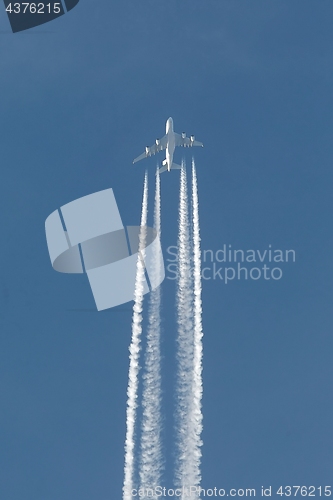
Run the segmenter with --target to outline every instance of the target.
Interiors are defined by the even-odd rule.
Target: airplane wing
[[[161,139],[156,139],[155,143],[150,147],[146,147],[146,148],[145,152],[141,154],[141,155],[134,159],[133,163],[135,163],[143,159],[151,156],[154,155],[159,152],[166,149],[167,143],[167,135],[166,135]]]
[[[176,146],[186,147],[190,147],[197,146],[203,147],[203,143],[199,141],[195,140],[195,138],[194,136],[188,137],[183,133],[184,134],[179,134],[175,133],[176,139]]]

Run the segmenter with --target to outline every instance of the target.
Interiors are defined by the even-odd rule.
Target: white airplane
[[[176,146],[187,147],[199,146],[203,147],[203,143],[196,141],[194,135],[190,136],[190,138],[186,137],[186,133],[179,134],[174,132],[173,127],[173,120],[170,116],[166,123],[166,135],[161,139],[156,139],[155,144],[150,147],[146,147],[146,151],[132,161],[135,163],[147,157],[154,155],[160,151],[166,150],[166,157],[161,164],[163,165],[159,170],[160,174],[165,171],[171,171],[171,169],[180,169],[181,166],[173,162],[173,157]]]

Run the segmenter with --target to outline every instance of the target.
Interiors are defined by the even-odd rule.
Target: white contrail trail
[[[193,466],[193,453],[196,449],[193,430],[192,402],[193,362],[194,351],[193,347],[193,282],[191,270],[191,244],[189,227],[186,169],[183,161],[181,170],[180,187],[179,218],[178,249],[178,266],[177,299],[178,342],[177,351],[178,368],[176,393],[177,397],[176,418],[177,446],[177,458],[175,476],[177,487],[186,487],[195,486],[194,480],[196,475]]]
[[[193,211],[192,228],[189,221],[188,214],[187,186],[185,164],[182,165],[180,195],[179,220],[178,255],[178,289],[177,296],[178,328],[178,381],[177,394],[178,398],[177,421],[178,431],[177,435],[178,455],[176,476],[177,486],[186,488],[200,486],[201,478],[201,451],[202,415],[201,404],[203,387],[202,382],[202,336],[201,266],[199,211],[197,180],[194,159],[192,165],[192,207]],[[199,495],[192,494],[193,498],[198,499]],[[191,264],[193,264],[193,275],[192,273]]]
[[[145,229],[147,225],[148,199],[148,176],[145,172],[141,219],[141,227],[139,239],[139,249],[137,263],[135,286],[132,325],[132,335],[131,344],[129,349],[130,353],[129,373],[127,395],[126,426],[125,455],[124,480],[123,489],[123,500],[132,500],[132,492],[134,481],[134,459],[135,437],[136,411],[137,407],[138,387],[139,359],[142,328],[142,311],[144,291],[145,271],[144,262],[142,257],[145,247]]]
[[[201,481],[201,449],[202,443],[201,439],[202,427],[202,395],[203,391],[202,376],[202,365],[203,349],[202,340],[203,336],[202,323],[202,304],[201,295],[202,291],[201,276],[201,260],[200,237],[199,212],[199,207],[197,181],[196,169],[194,159],[192,159],[192,199],[193,221],[193,263],[194,285],[194,342],[193,365],[193,397],[192,420],[194,427],[194,443],[195,447],[193,455],[194,471],[193,486],[199,486]]]
[[[161,476],[163,465],[162,456],[161,433],[161,360],[160,345],[161,323],[161,291],[159,286],[150,293],[148,313],[148,320],[147,341],[145,357],[145,372],[143,376],[143,385],[142,404],[143,408],[141,444],[140,471],[140,482],[141,488],[147,491],[147,487],[153,489],[161,484]],[[160,178],[158,168],[156,174],[156,183],[154,217],[154,226],[159,238],[161,231],[160,186]],[[153,268],[158,282],[161,281],[157,278],[161,272],[162,263],[160,257],[160,253],[156,252],[154,256]],[[157,497],[149,495],[153,498]]]

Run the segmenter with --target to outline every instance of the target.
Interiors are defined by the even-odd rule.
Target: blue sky
[[[164,132],[166,119],[172,115],[177,132],[194,133],[206,146],[196,153],[199,185],[202,248],[217,250],[228,244],[240,249],[294,248],[297,261],[283,266],[283,278],[278,281],[234,281],[227,285],[217,279],[203,282],[204,364],[204,438],[202,471],[204,487],[252,487],[297,484],[330,485],[333,464],[332,341],[332,235],[331,231],[333,142],[332,93],[333,8],[329,0],[259,1],[139,1],[81,0],[78,6],[60,19],[26,32],[12,35],[4,10],[0,14],[0,129],[2,260],[0,275],[0,498],[7,500],[77,500],[121,498],[126,393],[131,317],[131,304],[100,313],[94,312],[94,302],[85,276],[60,275],[51,269],[45,240],[44,221],[52,211],[71,200],[112,186],[125,224],[139,224],[144,164],[132,165],[132,159]],[[172,486],[171,449],[175,327],[174,282],[167,279],[163,285],[165,442],[168,461],[164,484]],[[179,172],[162,175],[162,248],[176,244]],[[145,162],[150,171],[151,194],[156,158]]]

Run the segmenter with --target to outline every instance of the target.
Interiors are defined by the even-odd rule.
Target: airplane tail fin
[[[163,166],[159,169],[159,173],[163,173],[164,172],[168,169],[166,160],[163,161]],[[175,163],[173,163],[171,169],[181,169],[181,166]]]

